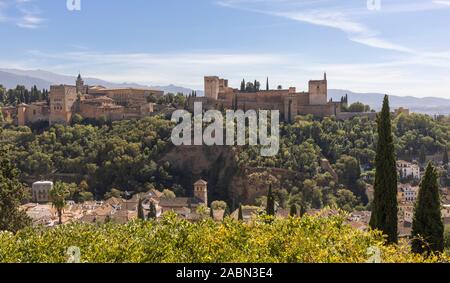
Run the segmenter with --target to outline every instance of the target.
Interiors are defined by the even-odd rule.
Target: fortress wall
[[[311,114],[317,117],[322,117],[335,115],[335,105],[333,104],[328,104],[324,105],[298,105],[298,115],[306,115]]]
[[[30,104],[29,106],[28,104],[25,113],[25,117],[26,123],[35,123],[41,121],[48,121],[49,119],[50,111],[49,106],[45,104],[39,105],[34,104]]]

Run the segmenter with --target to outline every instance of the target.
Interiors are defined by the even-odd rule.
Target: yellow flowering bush
[[[248,224],[227,218],[222,224],[206,219],[196,223],[191,223],[172,214],[167,214],[158,221],[134,221],[124,225],[112,223],[97,225],[79,223],[51,228],[29,228],[16,233],[0,232],[0,262],[13,263],[63,263],[68,261],[67,251],[71,247],[78,247],[81,253],[80,261],[90,263],[340,263],[363,263],[368,261],[371,256],[370,249],[377,249],[382,262],[449,262],[449,258],[443,255],[427,257],[412,254],[407,243],[403,241],[394,246],[385,246],[382,235],[376,231],[365,232],[357,230],[344,223],[345,218],[341,215],[327,217],[305,216],[301,218],[275,219],[265,216],[260,217]]]

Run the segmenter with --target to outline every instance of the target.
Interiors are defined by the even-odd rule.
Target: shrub
[[[134,221],[124,225],[109,223],[101,225],[83,224],[78,223],[52,228],[30,228],[14,234],[6,232],[0,233],[0,262],[14,263],[18,262],[35,263],[66,263],[66,252],[69,247],[75,246],[81,248],[81,262],[98,263],[235,263],[278,263],[282,262],[293,263],[301,262],[308,263],[317,262],[321,263],[338,262],[366,262],[369,256],[367,252],[370,247],[379,247],[383,262],[440,262],[450,260],[442,256],[433,256],[426,258],[411,253],[408,245],[404,241],[397,245],[385,246],[383,236],[377,232],[362,232],[344,224],[344,216],[321,217],[307,216],[300,218],[278,219],[266,222],[263,216],[248,224],[228,218],[221,224],[208,219],[195,223],[188,222],[169,212],[158,221]]]

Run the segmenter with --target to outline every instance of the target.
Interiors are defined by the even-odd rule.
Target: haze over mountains
[[[44,88],[49,89],[50,85],[55,84],[74,84],[76,77],[72,76],[62,75],[42,70],[0,69],[0,84],[7,88],[14,88],[18,85],[23,85],[30,89],[34,84],[40,89]],[[450,99],[431,97],[418,98],[410,96],[404,97],[390,95],[390,103],[392,108],[404,107],[409,109],[414,112],[424,113],[432,115],[437,114],[450,114]],[[329,97],[336,101],[340,101],[341,97],[348,94],[350,104],[358,101],[369,105],[374,109],[379,110],[384,96],[382,93],[357,93],[349,90],[329,89]],[[84,79],[86,84],[91,85],[100,85],[112,88],[125,88],[129,87],[148,88],[162,90],[166,92],[176,93],[181,92],[186,94],[190,93],[192,89],[174,85],[160,86],[149,86],[132,83],[115,83],[95,78],[85,77]],[[197,89],[197,95],[203,95],[203,91]]]
[[[42,70],[30,70],[8,69],[0,69],[0,84],[7,88],[14,88],[18,85],[23,85],[29,88],[36,84],[38,89],[49,89],[50,85],[59,84],[64,84],[73,85],[76,79],[76,76],[72,76],[62,75]],[[192,89],[182,87],[171,84],[166,86],[149,86],[132,83],[115,83],[95,78],[83,77],[83,79],[87,85],[101,85],[110,88],[148,88],[160,90],[167,92],[177,93],[180,92],[188,94],[188,93],[192,92]]]

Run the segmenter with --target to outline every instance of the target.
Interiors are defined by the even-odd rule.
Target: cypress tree
[[[267,76],[266,87],[266,91],[269,91],[270,90],[269,85],[269,79]]]
[[[143,204],[142,206],[143,200],[141,199],[139,199],[138,206],[138,219],[143,220],[145,220],[145,216],[144,213]]]
[[[238,219],[239,221],[243,221],[244,220],[243,217],[242,205],[239,206],[238,215]]]
[[[266,211],[267,215],[275,216],[275,202],[272,189],[272,185],[270,185],[269,188],[269,190],[267,198],[267,204]]]
[[[240,91],[243,92],[245,92],[246,86],[245,79],[243,79],[241,83]]]
[[[430,161],[427,166],[425,174],[421,182],[418,196],[414,211],[414,215],[412,227],[412,237],[413,235],[412,248],[413,252],[420,254],[434,252],[442,252],[444,248],[444,227],[441,215],[441,204],[439,192],[438,173]]]
[[[306,209],[305,205],[302,204],[300,207],[300,217],[303,217],[306,213],[307,212]]]
[[[228,206],[229,205],[227,205],[224,211],[223,218],[224,219],[229,216],[230,216],[230,210]]]
[[[449,161],[448,154],[448,150],[446,147],[444,150],[443,159],[443,163],[444,165],[448,165]]]
[[[153,202],[151,200],[150,202],[149,212],[148,215],[148,219],[156,219],[157,217],[156,207],[155,206]]]
[[[374,198],[372,206],[372,214],[370,222],[371,228],[381,230],[387,237],[387,243],[397,243],[398,239],[398,222],[397,186],[398,178],[396,168],[396,162],[394,145],[392,132],[391,119],[388,96],[386,95],[384,99],[382,111],[377,117],[378,139],[376,158],[376,169],[374,189]]]
[[[297,207],[297,205],[293,204],[292,204],[290,208],[290,216],[294,217],[298,216]]]

